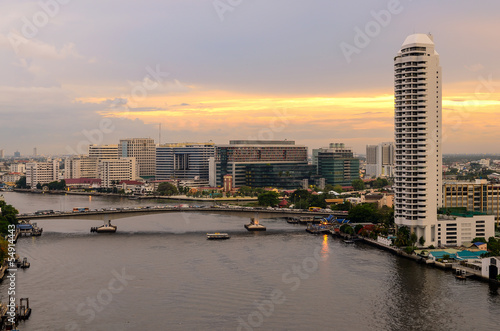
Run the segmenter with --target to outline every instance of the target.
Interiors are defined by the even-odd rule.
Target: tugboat
[[[27,257],[25,257],[24,256],[23,261],[18,260],[16,264],[18,268],[20,268],[25,269],[30,267],[30,263],[27,261]]]
[[[249,231],[266,231],[266,227],[263,225],[259,224],[259,222],[258,218],[251,218],[251,222],[249,224],[245,224],[244,227]]]
[[[111,224],[109,219],[107,223],[107,224],[97,227],[92,227],[90,231],[90,232],[103,233],[115,233],[117,229],[117,226]]]
[[[217,233],[207,233],[207,239],[210,240],[219,240],[230,239],[230,237],[228,233],[221,233],[215,232]]]

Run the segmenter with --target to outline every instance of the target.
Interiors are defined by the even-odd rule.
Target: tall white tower
[[[442,196],[442,150],[441,146],[442,128],[442,97],[441,68],[439,64],[439,56],[436,51],[432,36],[424,34],[414,34],[407,37],[394,60],[395,106],[395,140],[396,144],[395,177],[395,223],[399,226],[405,225],[415,232],[418,238],[423,237],[426,245],[436,245],[437,232],[437,209],[441,206]]]

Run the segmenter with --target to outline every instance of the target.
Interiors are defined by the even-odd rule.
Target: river
[[[29,320],[20,324],[20,330],[478,330],[497,329],[500,322],[500,299],[498,286],[473,280],[457,281],[451,273],[421,265],[360,243],[349,245],[328,236],[314,236],[306,233],[303,226],[289,224],[282,220],[263,220],[269,231],[260,233],[249,233],[242,227],[249,219],[211,214],[166,213],[114,220],[119,232],[111,235],[89,233],[90,227],[100,225],[99,221],[77,220],[36,220],[44,230],[42,237],[20,238],[17,244],[17,253],[31,262],[31,268],[17,271],[16,298],[29,297],[33,311]],[[70,210],[74,207],[88,207],[93,208],[165,204],[165,202],[128,200],[119,198],[54,195],[39,195],[3,192],[6,202],[13,205],[22,213],[45,209]],[[223,241],[206,241],[205,233],[213,231],[229,232],[232,239]],[[0,286],[1,301],[6,303],[8,282],[4,281]]]

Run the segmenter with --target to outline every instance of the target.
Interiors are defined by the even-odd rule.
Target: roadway
[[[57,212],[41,214],[31,213],[33,214],[22,214],[17,216],[18,220],[56,219],[75,219],[98,220],[111,220],[129,217],[134,217],[152,214],[165,213],[174,213],[178,212],[195,213],[220,214],[245,218],[258,217],[259,219],[278,218],[313,216],[320,216],[324,217],[332,214],[339,217],[347,217],[345,213],[339,211],[325,212],[327,211],[315,212],[287,209],[272,209],[245,207],[204,207],[198,208],[194,207],[148,206],[149,207],[121,208],[107,208],[95,210],[76,212]]]

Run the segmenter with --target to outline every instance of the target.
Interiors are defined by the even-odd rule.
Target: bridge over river
[[[191,207],[185,207],[157,206],[155,207],[114,208],[84,211],[59,212],[43,211],[31,214],[22,214],[17,216],[19,220],[56,219],[72,219],[101,220],[106,221],[129,217],[134,217],[152,214],[167,213],[196,213],[219,214],[246,218],[257,217],[260,219],[279,218],[298,217],[327,216],[331,214],[340,217],[347,217],[346,213],[341,211],[325,212],[314,212],[286,209],[263,209],[244,207],[229,208],[217,207],[203,207],[199,208]]]

